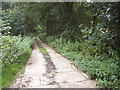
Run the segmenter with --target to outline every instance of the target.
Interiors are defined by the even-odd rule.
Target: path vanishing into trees
[[[35,37],[34,40],[34,45],[32,53],[29,58],[26,64],[26,66],[25,71],[22,77],[17,78],[16,82],[17,83],[9,87],[24,88],[97,88],[96,84],[98,84],[94,81],[89,79],[87,75],[81,71],[80,70],[78,71],[76,67],[75,67],[71,61],[65,58],[59,54],[54,50],[47,45],[43,43],[39,38],[39,40],[42,45],[48,52],[51,58],[49,59],[51,60],[46,60],[43,56],[43,55],[40,50],[40,49],[35,40]]]

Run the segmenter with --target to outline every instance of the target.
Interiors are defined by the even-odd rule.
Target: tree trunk
[[[96,31],[95,30],[96,22],[96,18],[97,20],[96,16],[93,16],[93,27],[92,25],[93,29],[92,32]]]

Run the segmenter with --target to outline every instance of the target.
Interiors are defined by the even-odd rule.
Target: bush
[[[32,48],[30,48],[28,52],[27,52],[23,55],[20,57],[19,58],[20,62],[19,63],[15,63],[15,62],[5,66],[2,68],[2,88],[6,88],[10,85],[14,84],[16,82],[16,78],[17,78],[19,74],[21,77],[21,73],[22,75],[25,69],[25,65],[32,51]]]
[[[20,35],[18,36],[11,36],[7,35],[9,36],[1,36],[1,39],[2,43],[0,44],[1,50],[2,54],[1,52],[2,66],[7,65],[14,62],[20,62],[18,58],[23,55],[27,52],[28,52],[29,48],[31,48],[33,44],[33,40],[29,37],[24,37],[26,36],[22,37]]]
[[[41,40],[44,41],[46,40],[46,33],[41,33],[38,35]]]
[[[109,46],[106,47],[103,43],[96,44],[98,39],[94,39],[89,40],[85,39],[82,40],[81,38],[81,42],[75,41],[76,42],[72,42],[69,40],[65,40],[64,38],[60,37],[61,38],[56,37],[56,38],[51,36],[49,37],[47,37],[46,40],[49,45],[54,48],[57,49],[58,52],[69,59],[73,61],[76,66],[78,66],[78,68],[87,73],[91,79],[95,79],[100,83],[98,84],[106,88],[119,88],[119,83],[118,85],[119,80],[118,78],[120,77],[119,72],[119,64],[118,66],[119,57],[117,55],[116,51],[114,50]],[[102,51],[103,50],[105,51]]]
[[[28,61],[29,55],[30,55],[32,51],[33,41],[31,37],[25,37],[27,36],[21,37],[21,35],[17,36],[11,36],[7,35],[7,36],[0,35],[1,39],[0,48],[1,46],[1,51],[2,53],[0,54],[2,62],[2,88],[5,88],[14,83],[12,82],[15,81],[16,77],[17,74],[18,76],[18,72],[19,70],[21,74],[24,70],[23,70],[25,66],[27,59]]]

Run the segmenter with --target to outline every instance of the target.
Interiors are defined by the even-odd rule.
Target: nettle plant
[[[83,47],[81,47],[82,50],[88,50],[87,48],[84,47],[84,45],[87,47],[88,45],[91,45],[88,47],[89,48],[89,51],[88,52],[90,51],[91,53],[92,53],[92,55],[95,55],[96,52],[100,53],[100,54],[108,54],[112,57],[117,53],[112,48],[113,45],[114,45],[115,42],[115,40],[113,40],[118,35],[116,33],[113,32],[113,33],[112,32],[110,33],[110,32],[104,32],[100,30],[96,30],[96,31],[92,32],[92,29],[88,29],[87,28],[82,30],[83,35],[82,35],[82,42],[81,43],[84,44],[84,45],[80,45],[83,46]],[[92,52],[91,52],[92,51]]]
[[[1,59],[3,63],[2,65],[5,66],[3,65],[7,65],[14,62],[19,62],[19,57],[25,54],[26,52],[27,54],[27,52],[32,45],[33,43],[32,39],[29,37],[21,37],[21,35],[17,36],[8,36],[10,35],[5,36],[1,35],[1,39],[2,43],[0,45],[2,54],[1,52]]]
[[[77,42],[72,42],[61,37],[61,38],[55,37],[50,36],[46,38],[47,43],[54,48],[61,54],[74,62],[75,65],[78,66],[79,69],[87,73],[91,79],[95,79],[99,82],[99,86],[100,85],[107,88],[118,88],[118,85],[119,79],[118,79],[120,75],[119,74],[119,68],[118,61],[119,63],[119,58],[116,53],[117,52],[110,47],[111,46],[106,46],[106,43],[102,42],[107,38],[103,39],[104,37],[100,37],[102,36],[100,32],[96,32],[96,33],[90,36],[88,33],[82,35],[86,36],[84,35],[88,36],[80,40],[80,42],[76,41]],[[105,36],[106,37],[107,37],[105,32],[104,34]],[[100,35],[99,37],[97,36],[96,35],[96,34]]]
[[[6,35],[10,35],[11,34],[10,29],[11,31],[11,27],[9,25],[11,24],[6,21],[1,21],[2,25],[0,31],[1,29],[2,34]]]

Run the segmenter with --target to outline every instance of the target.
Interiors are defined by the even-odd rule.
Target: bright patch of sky
[[[87,0],[87,2],[91,2],[91,0]]]

